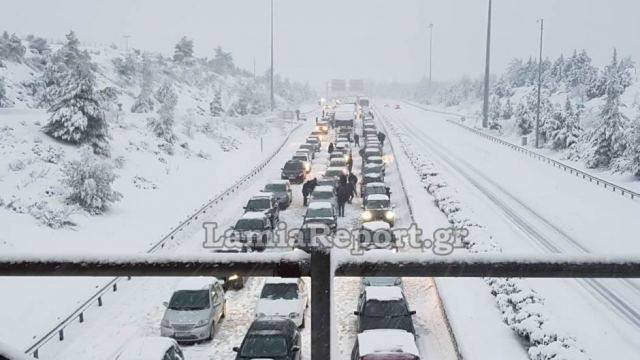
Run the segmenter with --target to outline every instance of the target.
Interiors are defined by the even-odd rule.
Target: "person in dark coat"
[[[384,143],[386,136],[384,133],[380,132],[378,132],[378,136],[377,134],[378,139],[380,142],[383,147],[384,145]]]
[[[314,191],[317,185],[317,178],[313,178],[313,179],[309,181],[310,185],[310,195]]]
[[[354,138],[355,146],[359,147],[359,136],[358,134],[354,134]]]
[[[303,201],[303,206],[307,206],[308,204],[308,198],[312,191],[311,190],[311,180],[310,180],[306,182],[305,182],[302,187]]]
[[[346,174],[341,174],[339,178],[339,184],[342,185],[346,185],[348,181],[347,176]]]
[[[331,141],[328,147],[328,153],[331,154],[334,150],[334,145]]]
[[[388,187],[385,187],[387,198],[388,196],[390,200],[391,190],[390,192],[390,187],[386,186]]]
[[[349,185],[345,183],[341,183],[338,187],[337,192],[338,212],[338,216],[340,217],[344,217],[344,215],[345,205],[349,198]]]
[[[353,165],[353,156],[351,155],[349,155],[347,161],[347,165],[349,173],[351,173]]]
[[[349,203],[351,203],[353,199],[353,198],[357,196],[357,186],[358,180],[357,176],[352,173],[351,173],[348,178],[348,182],[350,186],[351,193],[350,194]]]

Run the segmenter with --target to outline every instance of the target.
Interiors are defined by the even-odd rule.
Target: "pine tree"
[[[26,52],[26,49],[21,40],[17,35],[13,34],[10,37],[7,32],[4,32],[1,40],[0,41],[0,57],[10,61],[18,62],[22,62],[23,59]]]
[[[490,101],[489,110],[489,128],[493,130],[500,130],[502,126],[500,122],[502,110],[500,101],[497,96],[492,96]]]
[[[503,106],[501,115],[502,119],[507,120],[511,119],[513,115],[513,110],[511,102],[509,97],[507,97],[505,103],[504,108]]]
[[[154,111],[154,102],[152,97],[153,89],[153,74],[151,68],[150,59],[145,56],[142,62],[142,70],[141,91],[131,108],[131,112],[138,113],[148,113]]]
[[[210,112],[212,116],[216,117],[221,116],[224,112],[224,110],[222,104],[222,96],[221,91],[220,89],[216,89],[213,100],[210,104]]]
[[[192,58],[194,50],[193,51],[194,45],[193,41],[189,39],[184,35],[180,40],[175,46],[174,56],[173,57],[174,61],[182,62]]]
[[[553,64],[550,70],[550,75],[556,82],[560,82],[564,81],[565,75],[564,71],[565,63],[564,57],[562,53],[558,58]]]
[[[215,54],[213,59],[211,63],[214,71],[215,72],[222,75],[229,74],[235,69],[235,66],[233,60],[232,54],[229,52],[225,52],[222,48],[218,46],[215,50]]]
[[[45,98],[49,106],[48,110],[50,117],[42,129],[49,135],[60,140],[75,144],[90,144],[96,154],[109,155],[108,132],[108,126],[101,100],[100,93],[95,91],[96,81],[89,54],[78,49],[79,41],[71,31],[67,36],[67,42],[62,48],[58,50],[43,74],[45,89]]]
[[[627,119],[620,111],[621,102],[620,97],[628,85],[629,77],[625,74],[628,70],[623,62],[619,62],[617,58],[617,51],[614,49],[611,63],[605,67],[603,74],[603,82],[606,101],[601,110],[600,117],[601,123],[590,133],[590,138],[592,146],[592,151],[587,162],[588,166],[593,168],[600,167],[609,167],[613,160],[621,156],[625,151],[626,145],[624,135],[624,123]]]
[[[0,77],[0,108],[4,108],[11,107],[13,104],[8,98],[6,94],[6,90],[4,80],[4,78]]]
[[[238,96],[236,100],[231,107],[231,116],[244,116],[248,115],[250,110],[249,105],[254,95],[252,90],[249,85],[245,85],[239,90]]]
[[[628,123],[625,132],[625,140],[626,146],[625,151],[622,157],[615,160],[612,166],[613,169],[618,172],[627,172],[633,174],[638,177],[640,177],[640,117],[637,117]]]
[[[160,104],[160,108],[158,110],[158,119],[153,118],[149,119],[149,126],[156,136],[171,144],[177,139],[174,132],[174,113],[178,98],[173,88],[169,83],[164,83],[158,90],[155,95],[156,99]]]

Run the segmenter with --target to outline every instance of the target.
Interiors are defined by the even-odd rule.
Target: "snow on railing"
[[[503,145],[536,159],[568,172],[597,185],[602,186],[606,189],[610,189],[624,196],[628,196],[632,199],[640,199],[640,193],[634,191],[598,177],[543,155],[536,152],[489,134],[481,130],[464,124],[457,120],[445,119],[449,122],[483,137],[493,142]],[[461,119],[465,118],[463,115],[455,113],[431,109],[411,102],[405,102],[409,105],[431,112],[454,116]]]
[[[301,127],[304,123],[300,123],[291,129],[280,145],[267,158],[230,186],[210,200],[204,204],[191,215],[181,222],[166,235],[148,249],[146,253],[151,254],[163,249],[167,244],[188,227],[201,216],[237,191],[251,179],[260,173],[284,147],[290,138],[291,134]],[[79,306],[54,327],[25,350],[25,353],[39,359],[39,351],[44,345],[57,336],[60,341],[64,341],[64,331],[69,325],[74,324],[77,319],[79,323],[84,323],[84,312],[95,304],[101,308],[103,304],[103,297],[111,291],[116,293],[119,284],[123,277],[115,277],[97,290],[93,295]],[[127,276],[126,279],[131,281],[131,276]]]

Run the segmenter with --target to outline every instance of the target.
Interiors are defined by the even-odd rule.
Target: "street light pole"
[[[429,89],[431,89],[432,85],[432,47],[433,29],[433,23],[429,24],[430,35],[429,44]]]
[[[274,89],[274,52],[273,41],[274,37],[273,30],[274,26],[273,21],[273,0],[270,1],[271,15],[271,51],[270,49],[271,55],[270,78],[270,93],[271,111],[274,111],[275,106]]]
[[[123,36],[125,39],[125,49],[128,53],[129,47],[129,41],[130,35],[125,35]]]
[[[540,133],[539,129],[540,125],[540,117],[541,95],[542,66],[543,36],[543,29],[544,19],[539,19],[540,25],[540,39],[539,46],[540,44],[538,63],[538,79],[537,100],[536,123],[535,146],[537,148],[539,148],[539,137]]]
[[[486,60],[485,67],[484,90],[483,116],[482,124],[483,128],[487,128],[488,124],[489,93],[490,52],[491,21],[492,6],[492,2],[493,1],[489,0],[488,7],[487,37],[486,46]]]

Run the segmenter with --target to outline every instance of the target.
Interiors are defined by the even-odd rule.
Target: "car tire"
[[[222,319],[226,318],[226,314],[227,310],[226,305],[226,300],[223,306],[223,310],[221,315],[221,319]]]
[[[209,341],[213,340],[214,335],[215,331],[215,322],[212,322],[209,335],[207,339],[205,339]]]

